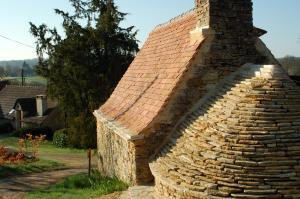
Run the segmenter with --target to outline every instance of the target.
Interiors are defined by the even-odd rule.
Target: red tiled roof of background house
[[[162,109],[167,101],[196,53],[201,41],[191,42],[190,32],[195,29],[197,22],[196,13],[194,10],[177,18],[172,20],[168,23],[157,27],[150,35],[143,47],[134,60],[108,100],[100,109],[103,114],[113,119],[120,124],[129,129],[134,133],[138,134],[149,125]]]

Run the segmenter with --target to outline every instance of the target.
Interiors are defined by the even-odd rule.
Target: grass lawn
[[[41,172],[45,171],[61,169],[65,167],[64,166],[63,164],[48,160],[41,159],[35,162],[24,163],[16,164],[11,164],[1,165],[0,168],[0,177],[6,177],[12,175],[17,175],[30,173],[37,172]]]
[[[65,168],[76,167],[81,167],[87,165],[86,151],[77,149],[67,148],[58,148],[53,145],[51,141],[47,141],[41,145],[39,149],[39,156],[40,160],[36,162],[24,164],[16,165],[10,165],[0,166],[0,176],[3,176],[13,174],[37,172],[45,171],[54,170]],[[0,139],[0,146],[9,147],[18,150],[18,138],[14,137],[8,137]]]
[[[94,198],[117,191],[122,191],[127,189],[128,185],[120,181],[115,178],[110,178],[101,176],[98,171],[97,173],[95,170],[89,178],[87,174],[81,174],[69,177],[64,181],[58,184],[49,187],[44,189],[40,189],[29,193],[25,196],[25,199],[54,199],[58,198],[63,199],[74,199],[72,198],[81,199]]]
[[[53,154],[66,154],[64,155],[75,154],[82,155],[86,156],[86,152],[83,150],[71,148],[59,148],[53,145],[51,141],[44,141],[46,142],[42,144],[39,151],[40,153]],[[18,138],[14,137],[8,137],[0,140],[0,145],[17,149],[18,147]]]

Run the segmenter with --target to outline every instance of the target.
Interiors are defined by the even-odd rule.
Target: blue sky
[[[262,37],[263,40],[271,50],[276,57],[281,57],[288,55],[300,56],[300,11],[299,13],[300,4],[300,0],[253,0],[254,4],[254,24],[258,27],[268,30],[268,34]],[[71,10],[68,0],[10,0],[0,2],[0,35],[34,46],[34,38],[30,35],[28,22],[31,21],[36,24],[46,23],[51,27],[59,27],[61,23],[60,17],[55,15],[53,9],[58,8],[65,10]],[[134,25],[139,31],[137,36],[142,45],[150,31],[157,25],[166,21],[194,7],[194,0],[115,0],[118,6],[120,11],[130,13],[123,25],[125,26]],[[35,57],[35,49],[26,47],[4,39],[0,37],[0,60],[23,59]]]

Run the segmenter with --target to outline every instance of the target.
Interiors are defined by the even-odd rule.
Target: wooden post
[[[24,70],[22,66],[21,73],[21,84],[23,87],[25,83],[24,78]]]
[[[87,156],[88,154],[88,160],[89,158],[88,162],[89,160],[88,165],[88,176],[90,176],[91,170],[91,148],[89,148],[87,154],[88,152]]]

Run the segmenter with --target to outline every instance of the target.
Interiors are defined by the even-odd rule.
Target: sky
[[[72,9],[68,0],[4,0],[0,0],[0,60],[6,60],[27,59],[36,57],[34,39],[29,32],[29,21],[37,25],[44,23],[51,27],[56,27],[60,30],[62,20],[60,16],[54,14],[54,8],[58,8],[62,10],[69,11]],[[300,14],[299,10],[300,6],[300,0],[253,0],[254,5],[253,9],[254,25],[268,31],[262,38],[272,52],[277,57],[283,57],[287,55],[300,56]],[[138,31],[137,39],[140,41],[140,46],[142,46],[148,35],[156,25],[163,23],[176,16],[189,10],[194,7],[194,0],[114,0],[118,6],[120,11],[130,13],[122,24],[123,27],[134,25]],[[4,39],[2,36],[18,41],[27,45],[32,46],[32,48]]]

